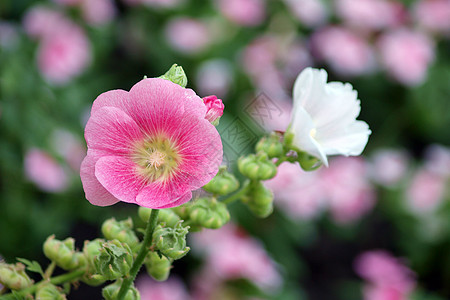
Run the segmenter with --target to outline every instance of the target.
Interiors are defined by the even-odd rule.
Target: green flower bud
[[[272,213],[273,209],[273,195],[272,191],[268,189],[260,182],[255,182],[249,191],[248,196],[244,198],[244,202],[248,205],[249,209],[257,216],[262,218],[266,217]]]
[[[203,188],[204,190],[213,194],[220,195],[225,195],[231,193],[235,191],[239,188],[239,182],[234,175],[228,172],[227,171],[225,166],[220,167],[218,174],[207,184]]]
[[[190,212],[190,220],[195,224],[206,228],[217,229],[221,227],[227,223],[230,219],[230,215],[226,205],[224,203],[216,201],[215,199],[204,198],[200,198],[193,203]]]
[[[144,262],[147,270],[148,274],[156,280],[161,281],[165,281],[169,277],[172,261],[165,256],[152,251],[148,253]]]
[[[95,256],[94,261],[94,265],[97,273],[103,276],[104,279],[110,280],[114,280],[122,277],[126,275],[129,271],[133,263],[133,256],[130,248],[126,243],[121,243],[117,240],[113,240],[102,244],[102,247],[99,251],[99,255]]]
[[[170,209],[161,209],[160,211],[159,209],[158,219],[158,223],[163,223],[168,227],[174,227],[179,220],[180,222],[180,217],[173,211]],[[142,207],[140,207],[138,211],[139,216],[143,221],[147,223],[149,219],[152,210],[148,208]]]
[[[183,205],[171,208],[171,210],[177,214],[180,218],[180,219],[187,220],[189,216],[190,209],[192,204],[193,203],[189,202],[184,204]]]
[[[299,163],[302,169],[306,171],[312,171],[318,169],[322,164],[322,163],[319,158],[314,157],[304,152],[298,152],[298,156],[297,160]]]
[[[57,240],[53,234],[52,236],[48,237],[43,246],[44,253],[50,260],[54,261],[57,265],[65,270],[72,270],[79,267],[83,266],[85,262],[82,256],[82,254],[75,251],[74,242],[75,242],[73,238],[68,238],[62,241]]]
[[[169,70],[163,75],[158,78],[160,78],[172,81],[172,82],[177,84],[183,87],[183,88],[186,87],[187,83],[187,77],[182,67],[177,65],[178,64],[173,64]]]
[[[117,221],[113,218],[106,220],[103,224],[101,229],[103,234],[105,238],[111,240],[116,239],[121,242],[128,244],[129,247],[134,250],[139,244],[139,240],[136,235],[134,231],[132,230],[133,226],[133,222],[132,222],[131,218],[121,221]]]
[[[105,300],[116,300],[119,293],[120,288],[122,284],[123,279],[118,279],[117,281],[105,287],[102,291],[102,295]],[[124,300],[140,300],[141,298],[139,293],[136,288],[132,285],[125,295]]]
[[[83,253],[86,260],[87,266],[87,273],[83,276],[81,280],[87,284],[93,286],[97,286],[101,284],[107,280],[104,277],[93,275],[97,273],[95,263],[95,259],[100,253],[100,249],[102,249],[102,245],[105,243],[105,239],[96,239],[92,241],[85,241],[83,249]]]
[[[189,247],[186,247],[186,236],[188,233],[189,226],[184,228],[182,225],[182,221],[179,221],[174,228],[170,227],[163,227],[160,225],[157,226],[153,234],[153,244],[155,244],[157,249],[164,255],[172,259],[179,259],[188,253],[190,249]]]
[[[247,177],[253,180],[267,180],[272,178],[276,175],[277,171],[276,165],[268,159],[268,155],[261,151],[258,155],[251,154],[246,157],[241,157],[238,161],[238,167],[240,172]]]
[[[280,138],[281,138],[279,134],[275,132],[273,132],[269,137],[265,137],[260,140],[257,144],[256,147],[256,151],[259,152],[265,152],[268,156],[270,158],[280,157],[283,156],[284,152],[283,145],[280,140]]]
[[[40,285],[36,293],[36,300],[67,300],[66,296],[62,293],[60,289],[54,285],[50,283],[45,283],[44,285]]]
[[[32,285],[33,281],[29,278],[25,271],[25,266],[21,263],[11,264],[7,264],[0,261],[0,284],[10,289],[14,290],[18,290],[26,288]]]

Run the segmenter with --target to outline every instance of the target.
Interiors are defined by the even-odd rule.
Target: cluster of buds
[[[113,218],[106,220],[103,224],[101,229],[104,237],[109,240],[113,240],[115,239],[121,242],[128,245],[131,249],[135,250],[139,244],[139,240],[134,231],[133,230],[133,223],[131,218],[121,221],[117,221]]]
[[[219,202],[214,198],[199,198],[190,206],[189,211],[189,219],[193,224],[201,227],[213,229],[217,229],[221,227],[227,223],[230,219],[230,215],[225,203]]]
[[[173,227],[164,227],[160,224],[158,225],[153,233],[153,244],[159,252],[168,258],[176,260],[181,258],[189,252],[190,248],[186,246],[186,236],[189,231],[189,226],[183,228],[182,222],[184,221],[180,221]]]
[[[99,251],[99,253],[94,259],[94,264],[96,272],[102,279],[111,280],[115,280],[122,277],[128,273],[133,263],[133,256],[132,252],[130,248],[127,244],[119,242],[118,240],[113,240],[102,244],[102,246]]]
[[[44,242],[43,249],[45,256],[55,263],[58,266],[65,270],[73,270],[81,267],[85,265],[86,261],[85,257],[82,252],[75,251],[75,240],[72,238],[68,238],[62,241],[55,239],[55,235],[52,235]]]
[[[239,182],[234,175],[227,171],[225,166],[220,167],[217,175],[207,184],[202,188],[206,191],[215,195],[226,195],[231,193],[235,191],[239,188]]]
[[[0,284],[7,288],[14,290],[18,290],[26,288],[32,285],[33,281],[29,278],[25,271],[25,265],[20,263],[14,264],[7,264],[3,262],[0,262]]]
[[[258,181],[263,180],[267,180],[273,178],[277,172],[277,168],[275,164],[269,159],[268,155],[264,152],[260,152],[257,154],[251,154],[245,157],[241,157],[238,161],[238,168],[241,173],[245,176],[252,180]]]

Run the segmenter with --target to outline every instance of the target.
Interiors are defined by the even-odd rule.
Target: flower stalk
[[[156,227],[159,211],[158,209],[152,209],[147,226],[142,245],[134,262],[131,268],[128,276],[124,279],[117,298],[119,300],[123,300],[128,290],[134,281],[138,272],[143,264],[149,250],[150,245],[152,240],[153,233]]]

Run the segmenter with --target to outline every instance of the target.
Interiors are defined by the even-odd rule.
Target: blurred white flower
[[[293,92],[294,106],[291,121],[288,132],[293,134],[293,145],[300,150],[320,159],[328,167],[327,155],[340,155],[351,156],[360,155],[367,143],[370,131],[367,123],[355,120],[360,112],[360,102],[357,98],[357,92],[349,83],[333,82],[327,83],[327,71],[307,68],[300,73],[295,82]]]

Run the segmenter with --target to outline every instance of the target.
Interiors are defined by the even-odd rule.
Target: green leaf
[[[37,261],[30,261],[26,259],[22,258],[18,258],[16,259],[24,264],[25,264],[28,271],[37,273],[41,274],[42,277],[44,277],[44,273],[43,270]]]

